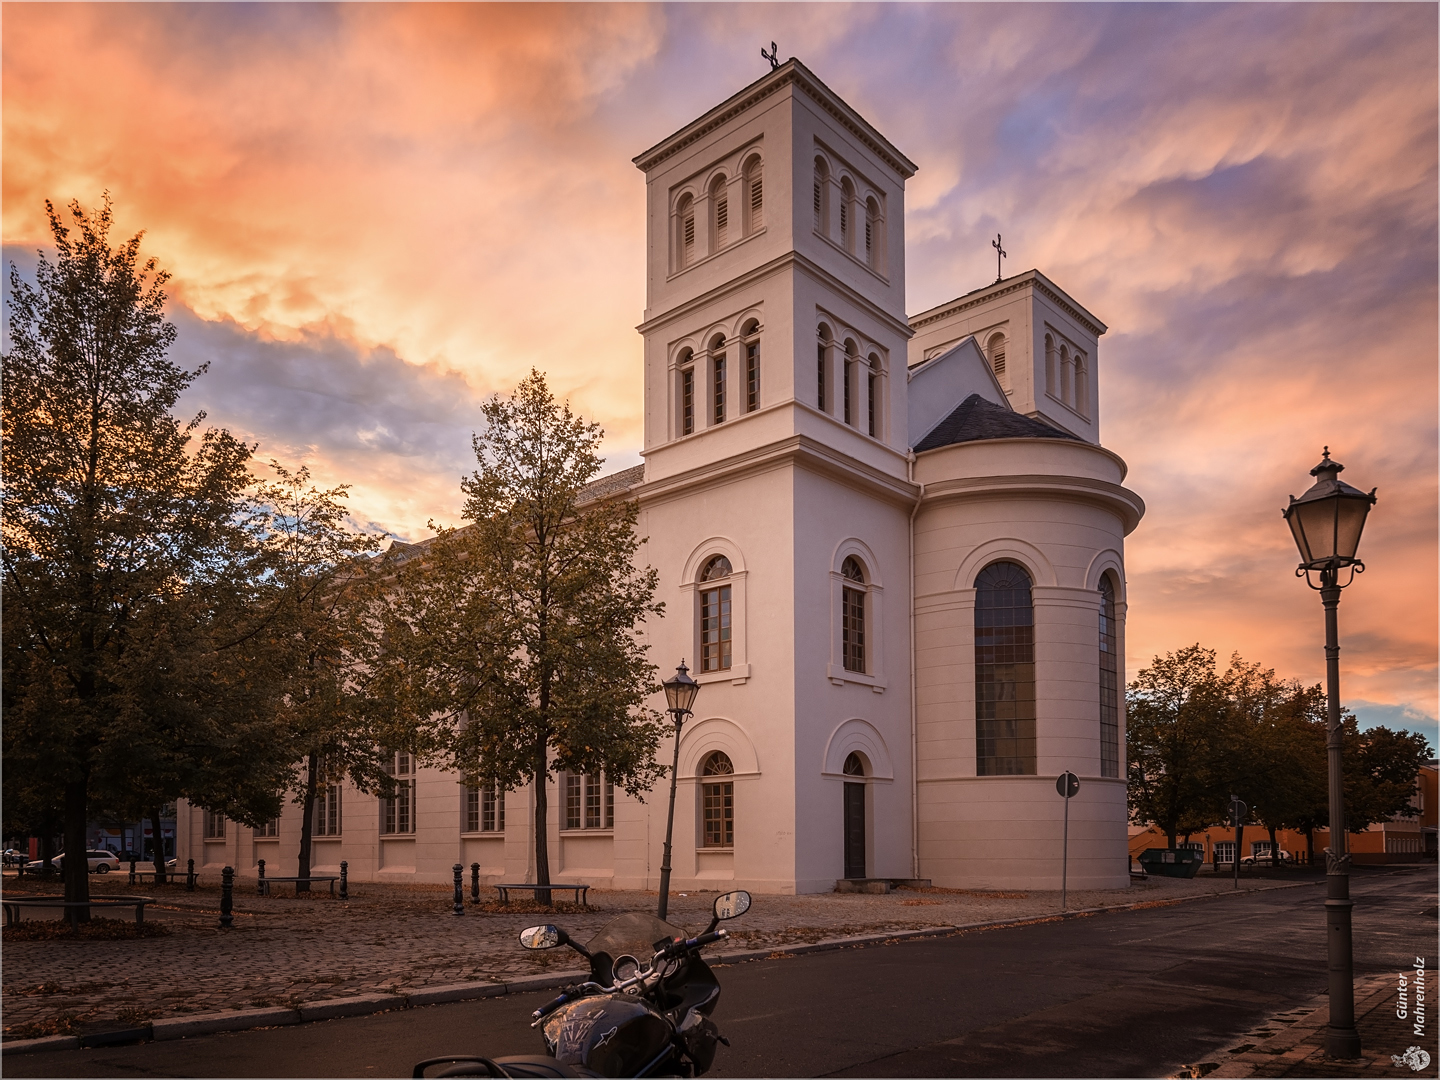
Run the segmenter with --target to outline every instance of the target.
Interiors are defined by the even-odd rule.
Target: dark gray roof
[[[977,393],[969,396],[914,447],[916,453],[963,442],[1011,438],[1047,438],[1084,441],[1037,419],[1030,418],[984,399]]]
[[[606,498],[619,494],[643,482],[644,478],[644,465],[642,464],[600,478],[583,487],[577,495],[577,503],[583,503]]]

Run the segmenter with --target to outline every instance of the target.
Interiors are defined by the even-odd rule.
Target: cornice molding
[[[1037,270],[1033,269],[1015,277],[968,294],[912,318],[909,325],[915,330],[1029,286],[1034,288],[1097,338],[1107,332],[1108,328],[1067,296]]]
[[[921,511],[944,503],[997,495],[1017,495],[1077,501],[1099,506],[1116,514],[1121,519],[1126,536],[1134,530],[1145,513],[1146,507],[1139,495],[1121,485],[1089,478],[1054,474],[1018,474],[1012,475],[961,477],[950,480],[927,482]]]
[[[801,269],[822,285],[908,340],[915,333],[907,323],[842,281],[815,261],[793,250],[766,262],[707,291],[637,325],[635,329],[643,335],[688,315],[723,297],[790,268]]]
[[[787,86],[796,86],[905,180],[912,176],[919,168],[800,62],[792,57],[787,62],[633,159],[634,165],[646,172],[702,138],[749,108]]]

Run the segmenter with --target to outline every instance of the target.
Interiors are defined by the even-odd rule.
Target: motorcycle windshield
[[[613,920],[600,930],[598,934],[586,943],[586,948],[592,953],[604,952],[612,959],[624,955],[634,956],[644,965],[655,953],[655,942],[688,936],[683,929],[646,914],[630,913]]]

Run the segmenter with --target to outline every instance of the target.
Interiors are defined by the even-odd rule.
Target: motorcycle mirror
[[[568,936],[559,927],[552,925],[541,925],[527,928],[521,931],[519,935],[520,944],[528,950],[548,950],[568,943]]]
[[[715,920],[720,921],[731,919],[744,914],[751,905],[751,895],[742,889],[719,895],[714,902],[713,912]]]

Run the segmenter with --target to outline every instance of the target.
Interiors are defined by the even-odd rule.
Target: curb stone
[[[585,977],[589,971],[576,969],[496,982],[462,983],[417,990],[412,994],[374,994],[316,1001],[294,1009],[273,1008],[232,1011],[152,1021],[150,1037],[158,1041],[312,1021],[374,1014],[399,1009],[559,988]],[[1139,909],[1157,904],[1153,899],[1124,904],[1039,914],[1009,919],[853,936],[712,955],[714,964],[728,964],[764,960],[777,953],[792,956],[947,935],[963,931],[992,929],[1095,914]],[[75,1049],[83,1045],[80,1036],[53,1036],[0,1043],[0,1056]],[[1307,880],[1233,892],[1194,895],[1159,901],[1166,905],[1302,887],[1321,883]]]
[[[154,1020],[151,1024],[151,1038],[157,1041],[165,1041],[198,1035],[300,1023],[301,1015],[298,1010],[285,1008],[261,1008]],[[5,1053],[11,1052],[8,1046],[3,1048]]]

